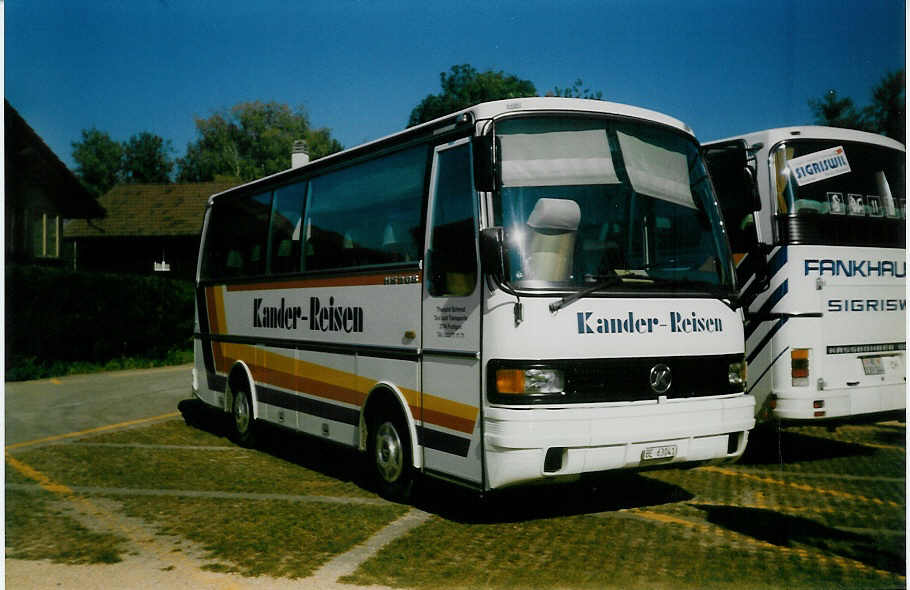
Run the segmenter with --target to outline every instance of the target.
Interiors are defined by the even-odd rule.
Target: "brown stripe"
[[[472,434],[474,430],[475,421],[462,418],[448,414],[435,411],[423,408],[423,420],[431,424],[459,431],[468,434]]]
[[[418,281],[422,280],[422,272],[404,272],[399,271],[390,273],[374,274],[361,274],[337,276],[321,278],[296,280],[280,282],[269,282],[245,284],[227,285],[228,292],[262,290],[274,290],[308,288],[351,286],[384,285],[388,277],[408,277],[417,275]]]

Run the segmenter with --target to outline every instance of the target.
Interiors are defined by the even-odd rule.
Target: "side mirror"
[[[744,140],[736,140],[711,145],[703,148],[703,155],[719,199],[724,209],[736,207],[750,207],[752,211],[762,210],[753,169],[748,162],[750,155]]]
[[[503,250],[503,227],[498,227],[484,228],[480,233],[480,251],[482,268],[484,273],[490,276],[498,282],[502,283],[505,275],[505,270]]]
[[[495,175],[493,157],[493,134],[472,137],[473,168],[475,189],[479,191],[492,192],[495,187]]]

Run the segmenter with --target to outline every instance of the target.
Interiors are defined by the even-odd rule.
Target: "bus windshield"
[[[837,140],[818,140],[800,139],[780,144],[771,153],[772,187],[776,192],[775,205],[783,241],[838,245],[903,247],[905,242],[904,228],[906,212],[905,177],[905,153],[898,150],[870,144]]]
[[[627,120],[577,117],[539,116],[500,119],[495,127],[500,163],[500,184],[494,200],[495,223],[503,226],[509,281],[515,288],[572,291],[603,283],[605,289],[732,289],[730,255],[712,187],[696,143],[689,137],[668,127]]]

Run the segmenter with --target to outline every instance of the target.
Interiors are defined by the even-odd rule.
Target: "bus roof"
[[[704,143],[706,145],[743,138],[748,143],[762,143],[769,148],[779,142],[792,139],[816,139],[849,141],[873,144],[898,150],[905,151],[905,146],[899,142],[886,136],[873,133],[844,128],[820,126],[793,126],[761,130]]]
[[[695,139],[694,132],[689,126],[677,119],[652,110],[607,101],[557,97],[529,97],[485,102],[467,108],[377,139],[324,157],[297,168],[288,169],[263,178],[257,179],[210,197],[209,201],[222,194],[250,189],[256,185],[283,181],[283,177],[297,176],[301,171],[329,166],[334,162],[383,145],[403,141],[410,137],[416,137],[437,133],[460,123],[492,119],[504,115],[523,113],[571,112],[623,116],[654,122],[677,129]]]

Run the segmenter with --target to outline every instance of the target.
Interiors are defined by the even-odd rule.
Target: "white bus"
[[[776,420],[785,425],[816,423],[833,427],[840,423],[904,418],[906,403],[906,250],[905,148],[901,143],[879,135],[845,129],[809,126],[765,130],[706,144],[705,151],[726,221],[736,263],[742,303],[747,310],[745,329],[750,391],[755,397],[759,422]],[[741,191],[743,172],[756,181],[751,191]]]
[[[414,475],[422,472],[482,491],[546,479],[572,479],[589,472],[735,461],[743,451],[754,422],[754,399],[746,394],[742,316],[735,299],[734,268],[712,187],[692,131],[678,120],[650,111],[606,102],[558,98],[530,98],[486,103],[213,196],[206,211],[198,270],[193,393],[204,402],[232,414],[235,439],[248,444],[258,421],[278,425],[365,451],[382,494],[406,499]]]

